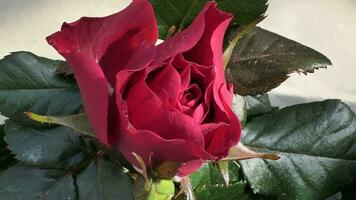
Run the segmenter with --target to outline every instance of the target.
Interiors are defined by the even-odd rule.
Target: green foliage
[[[262,151],[278,153],[282,158],[277,161],[272,161],[257,159],[242,161],[240,163],[246,178],[254,192],[277,197],[282,200],[292,200],[296,199],[305,200],[322,200],[335,193],[351,183],[356,178],[356,117],[349,107],[338,100],[328,100],[323,102],[318,102],[293,106],[273,111],[263,115],[254,118],[245,126],[242,143],[248,146]]]
[[[172,0],[150,0],[154,8],[158,24],[160,38],[165,39],[169,34],[169,29],[174,26],[178,31],[180,31],[187,27],[194,19],[209,0],[178,0],[180,1]],[[266,12],[267,8],[267,0],[216,0],[219,8],[234,15],[233,23],[231,24],[238,25],[245,25],[250,23],[256,19],[262,16]]]
[[[232,105],[232,109],[235,114],[238,118],[242,126],[245,124],[248,115],[247,110],[246,99],[242,96],[238,95],[234,94],[236,95],[233,95]]]
[[[289,77],[288,75],[294,72],[313,73],[315,69],[324,68],[331,65],[331,63],[329,59],[317,51],[281,36],[258,27],[255,27],[240,40],[235,47],[229,61],[225,72],[227,81],[234,84],[235,93],[245,96],[246,95],[255,95],[265,93],[278,86]],[[234,38],[239,30],[238,28],[230,28],[225,39],[227,43]]]
[[[342,190],[342,200],[355,200],[356,198],[356,192],[355,194],[356,188],[356,178],[355,178],[352,184],[351,184],[346,188]]]
[[[36,124],[29,119],[22,113],[27,112],[32,112],[44,115],[69,115],[78,112],[82,106],[81,98],[77,87],[75,83],[55,74],[55,71],[64,61],[51,60],[46,58],[39,57],[29,52],[17,52],[9,55],[0,61],[0,113],[15,122],[25,125],[30,124]]]
[[[76,189],[74,181],[73,175],[62,170],[52,169],[41,169],[32,167],[26,165],[18,164],[0,173],[0,198],[10,200],[36,200],[40,199],[47,200],[61,200],[76,199]]]
[[[71,128],[76,131],[77,131],[82,134],[94,137],[95,136],[92,130],[88,119],[86,115],[86,113],[82,113],[66,116],[59,117],[49,116],[44,116],[29,112],[26,112],[26,115],[31,119],[37,121],[41,123],[55,124],[60,125]]]
[[[232,106],[233,112],[234,110],[235,115],[237,115],[242,126],[244,126],[244,125],[249,118],[272,111],[272,107],[267,94],[252,96],[241,96],[237,94],[236,93],[233,97]]]
[[[249,111],[253,114],[244,129],[242,143],[257,151],[278,154],[283,158],[277,161],[258,159],[239,161],[242,172],[236,162],[230,162],[229,174],[231,185],[226,186],[218,168],[212,164],[206,164],[197,172],[190,176],[193,189],[197,199],[253,199],[308,200],[342,199],[354,199],[356,172],[356,116],[348,106],[338,100],[330,100],[299,105],[273,110],[269,104],[268,97],[265,95],[256,97],[248,97],[251,102]],[[248,189],[247,183],[251,188],[255,194]]]
[[[240,200],[250,199],[250,194],[245,191],[247,183],[241,180],[238,173],[240,168],[236,162],[229,162],[229,169],[230,185],[226,186],[225,182],[218,168],[212,164],[204,164],[200,170],[190,176],[191,184],[197,199],[200,200],[214,200],[227,199],[225,200],[242,199]]]
[[[267,94],[262,94],[264,95],[249,96],[245,96],[246,107],[247,117],[250,117],[266,113],[273,110]]]
[[[84,160],[93,149],[86,145],[81,136],[68,128],[62,127],[45,128],[37,129],[23,126],[7,119],[5,126],[5,139],[8,145],[8,148],[15,154],[17,159],[25,163],[41,167],[55,167],[59,168],[64,167],[68,167]]]
[[[0,171],[7,168],[7,167],[12,165],[16,161],[13,158],[13,156],[9,150],[7,149],[7,145],[3,139],[5,135],[5,133],[2,125],[0,125]]]
[[[4,127],[0,125],[0,171],[0,199],[23,200],[41,200],[96,199],[114,200],[119,199],[132,199],[132,185],[130,177],[125,173],[123,168],[113,161],[102,159],[101,146],[97,146],[95,141],[82,135],[70,128],[50,125],[45,126],[37,122],[29,120],[23,113],[29,111],[46,115],[61,116],[75,114],[81,111],[82,103],[78,89],[74,81],[58,75],[56,70],[64,62],[42,58],[27,52],[18,52],[6,57],[0,61],[0,112],[9,118],[5,123]],[[18,162],[13,159],[9,149],[14,155]]]
[[[103,158],[97,158],[90,163],[88,167],[79,173],[82,168],[87,166],[84,161],[83,166],[79,165],[77,167],[64,170],[60,169],[42,169],[20,164],[14,166],[4,171],[0,174],[0,199],[23,200],[36,200],[40,199],[47,200],[66,200],[70,199],[87,200],[126,200],[132,199],[132,184],[128,175],[123,172],[123,169],[112,162],[104,160]]]
[[[118,200],[116,199],[125,200],[132,200],[133,195],[133,191],[132,182],[129,176],[125,174],[122,168],[112,161],[103,159],[98,159],[100,160],[95,160],[90,163],[89,166],[76,177],[76,184],[78,188],[78,200]]]
[[[230,181],[229,166],[229,161],[219,161],[218,160],[217,165],[219,169],[220,173],[222,176],[224,180],[226,185],[229,185]]]

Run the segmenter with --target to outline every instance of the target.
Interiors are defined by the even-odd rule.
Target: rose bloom
[[[84,17],[73,23],[64,23],[60,31],[48,37],[47,40],[67,61],[74,73],[84,102],[84,107],[96,137],[104,144],[118,148],[130,163],[137,167],[140,166],[133,152],[142,157],[147,167],[152,168],[163,162],[179,162],[181,166],[178,171],[178,176],[185,176],[195,171],[207,160],[218,160],[227,156],[229,149],[238,143],[241,133],[240,123],[231,108],[232,102],[232,86],[227,86],[224,76],[224,70],[222,54],[222,44],[225,31],[233,17],[229,14],[218,10],[214,1],[208,3],[188,28],[157,45],[158,34],[156,21],[152,5],[146,0],[134,0],[127,8],[120,12],[107,17],[95,18]]]

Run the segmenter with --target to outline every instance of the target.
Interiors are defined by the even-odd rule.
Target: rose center
[[[187,111],[193,109],[198,105],[201,103],[203,94],[200,88],[197,84],[190,84],[188,88],[185,90],[181,99],[180,102],[186,112]]]

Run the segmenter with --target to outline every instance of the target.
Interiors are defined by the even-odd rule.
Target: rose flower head
[[[156,21],[153,9],[149,1],[145,0],[135,0],[121,12],[106,17],[98,18],[84,17],[73,23],[64,23],[60,31],[55,33],[47,38],[48,42],[65,58],[73,71],[83,99],[85,110],[97,139],[107,146],[117,147],[131,164],[140,169],[138,161],[133,153],[141,157],[147,167],[152,169],[164,162],[170,162],[179,163],[178,176],[185,176],[197,170],[207,160],[215,161],[226,157],[230,148],[238,143],[241,133],[240,123],[232,110],[232,86],[227,85],[224,76],[224,70],[222,52],[222,44],[225,31],[233,16],[216,8],[216,2],[209,2],[203,9],[189,27],[157,45],[158,34]]]

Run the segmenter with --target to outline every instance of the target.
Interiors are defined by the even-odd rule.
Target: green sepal
[[[175,191],[175,187],[173,181],[174,180],[159,179],[161,180],[152,181],[152,179],[148,182],[146,182],[144,178],[140,175],[136,180],[135,184],[134,197],[135,200],[170,200],[174,197]]]
[[[73,115],[60,117],[39,115],[31,112],[25,112],[26,115],[31,119],[38,122],[43,123],[55,124],[65,126],[73,129],[82,134],[94,137],[95,136],[92,130],[87,117],[85,113],[81,113]]]

